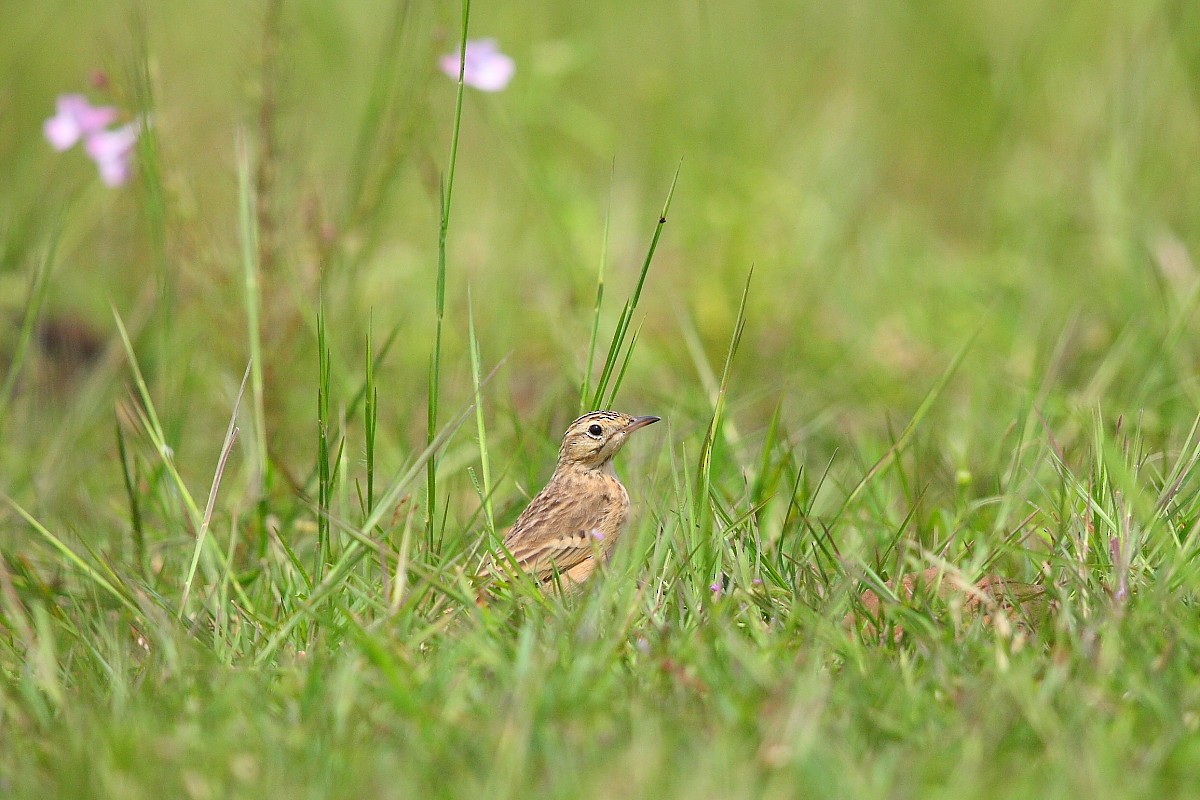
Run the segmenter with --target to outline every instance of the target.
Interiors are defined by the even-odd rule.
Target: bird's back
[[[518,565],[539,580],[548,580],[556,573],[565,574],[587,560],[606,556],[620,534],[628,517],[629,503],[627,491],[611,471],[575,469],[558,469],[550,482],[533,500],[507,533],[504,543]]]

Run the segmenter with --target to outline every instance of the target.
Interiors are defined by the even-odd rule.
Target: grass
[[[0,793],[12,797],[866,797],[1189,796],[1200,777],[1200,534],[1197,221],[1197,16],[1166,2],[1050,11],[1035,3],[805,7],[774,0],[743,8],[616,2],[595,13],[546,3],[520,17],[497,6],[434,7],[377,0],[351,6],[273,0],[257,10],[232,3],[106,17],[85,6],[15,11],[0,32],[8,80],[0,93],[0,303]],[[582,404],[664,416],[620,454],[618,468],[635,499],[633,522],[608,571],[566,600],[517,582],[480,608],[471,576],[549,473],[560,433]],[[154,113],[131,186],[107,190],[79,152],[53,153],[38,134],[57,93],[84,89],[93,68],[108,75],[92,98]],[[983,619],[961,593],[897,592],[898,580],[933,566],[964,586],[990,573],[1045,588],[1045,604]],[[519,65],[514,84],[495,96],[456,86],[434,67],[463,37],[494,36]]]

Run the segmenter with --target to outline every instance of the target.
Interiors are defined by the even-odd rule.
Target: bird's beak
[[[657,422],[661,420],[661,418],[656,416],[640,416],[635,418],[625,427],[625,432],[628,433],[638,429]]]

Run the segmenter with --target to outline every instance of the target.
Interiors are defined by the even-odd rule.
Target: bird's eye
[[[600,425],[596,424],[592,424],[588,429],[588,434],[594,437],[600,437],[602,434],[602,429]]]

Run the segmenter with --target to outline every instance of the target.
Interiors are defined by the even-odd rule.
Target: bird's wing
[[[560,492],[549,491],[548,487],[531,502],[505,536],[505,545],[520,568],[538,580],[549,580],[556,572],[563,573],[580,563],[600,549],[602,513],[594,508],[588,509],[582,504],[564,501]]]

